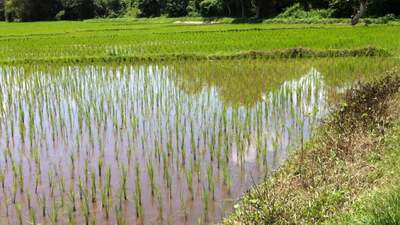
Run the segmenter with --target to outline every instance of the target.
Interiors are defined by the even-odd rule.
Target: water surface
[[[341,90],[360,78],[356,78],[369,64],[368,76],[382,72],[381,63],[361,63],[355,68],[344,61],[335,65],[329,62],[310,61],[287,61],[274,63],[258,61],[187,63],[132,65],[67,65],[52,67],[1,67],[0,75],[0,179],[2,186],[0,193],[0,224],[18,224],[20,216],[25,224],[34,221],[41,223],[50,222],[57,224],[113,224],[200,224],[218,222],[232,211],[234,202],[253,185],[259,183],[282,165],[285,159],[310,137],[321,120],[327,113],[332,100]],[[327,75],[339,70],[348,72],[344,80],[333,79]]]

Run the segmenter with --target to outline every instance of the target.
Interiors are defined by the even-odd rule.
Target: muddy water
[[[160,224],[205,224],[217,222],[232,211],[234,202],[255,183],[259,183],[273,171],[277,169],[292,151],[309,138],[321,117],[327,113],[327,100],[328,90],[321,74],[313,68],[298,78],[286,81],[264,93],[251,105],[235,105],[224,101],[218,87],[205,85],[192,94],[179,87],[179,72],[171,66],[146,65],[142,66],[66,66],[54,70],[28,69],[13,67],[3,67],[0,72],[0,182],[5,185],[0,191],[0,224],[30,224],[34,222],[42,224]]]

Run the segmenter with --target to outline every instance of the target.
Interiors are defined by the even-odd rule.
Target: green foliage
[[[5,0],[5,6],[4,4],[5,10],[5,17],[7,21],[13,21],[24,20],[28,15],[27,16],[28,12],[27,2],[24,0]]]
[[[140,11],[139,16],[144,17],[157,17],[161,15],[161,4],[159,0],[137,0],[137,6]]]
[[[271,18],[279,15],[279,18],[306,19],[332,18],[349,18],[355,14],[359,6],[359,0],[250,0],[0,0],[0,20],[5,19],[9,21],[31,21],[57,19],[63,19],[78,20],[99,17],[118,17],[124,15],[137,15],[141,17],[157,17],[161,15],[166,15],[169,17],[196,16],[211,17],[221,17],[226,16],[238,18]],[[397,0],[368,0],[367,16],[372,17],[383,17],[387,15],[394,15],[396,18],[400,13],[400,5]],[[141,12],[132,14],[132,10],[138,9]]]
[[[333,11],[332,15],[335,17],[348,18],[352,16],[355,12],[355,8],[357,5],[357,0],[331,0],[330,3],[330,7]]]
[[[287,8],[284,12],[277,16],[277,18],[286,18],[301,19],[305,19],[309,18],[318,19],[328,18],[331,17],[331,13],[332,13],[330,9],[315,9],[308,11],[304,10],[304,9],[300,4],[296,4],[292,6]]]
[[[125,13],[124,16],[127,17],[131,17],[135,18],[139,17],[140,13],[140,10],[138,8],[134,7],[129,7],[131,8],[127,8]]]
[[[332,225],[337,224],[371,225],[398,225],[400,220],[400,184],[398,175],[400,172],[400,167],[398,162],[400,158],[400,123],[397,121],[391,131],[386,136],[384,142],[380,151],[376,151],[373,163],[378,170],[371,175],[378,179],[376,188],[366,190],[364,194],[359,198],[355,202],[347,212],[339,215],[327,223]]]
[[[295,2],[300,4],[305,10],[318,9],[325,8],[325,9],[329,7],[329,4],[331,0],[296,0]]]
[[[4,7],[4,0],[0,0],[0,21],[4,21],[5,19],[4,14],[5,16]]]
[[[62,0],[62,4],[64,9],[65,9],[65,18],[62,19],[70,19],[74,20],[83,19],[93,18],[95,14],[95,7],[94,0]]]
[[[199,12],[200,4],[201,0],[189,0],[187,8],[187,12],[189,16],[199,16]]]
[[[214,17],[219,16],[223,13],[224,5],[222,1],[220,0],[204,0],[200,3],[199,8],[200,6],[200,14],[205,17]]]
[[[106,17],[116,17],[121,14],[121,13],[123,10],[123,2],[120,1],[122,0],[96,0],[95,4],[96,10],[95,8],[96,14],[97,16]]]
[[[349,224],[366,225],[398,225],[400,222],[400,186],[396,186],[386,190],[382,191],[378,191],[370,197],[363,199],[362,206],[357,215],[355,215],[350,219]],[[396,156],[397,160],[400,157]],[[354,219],[357,218],[357,220]]]
[[[374,0],[369,6],[368,10],[370,16],[384,16],[389,14],[396,15],[400,16],[400,5],[398,0]]]
[[[5,9],[5,19],[8,21],[23,21],[42,20],[46,20],[53,19],[55,14],[56,14],[60,7],[60,2],[57,0],[5,0],[4,11]]]
[[[367,15],[373,17],[379,17],[384,16],[388,14],[392,14],[399,15],[400,13],[400,3],[396,0],[368,0],[368,6]],[[330,0],[330,7],[333,11],[332,16],[337,17],[348,18],[354,15],[359,6],[359,0]]]
[[[166,3],[166,12],[169,17],[179,17],[186,16],[187,14],[188,0],[167,0]]]

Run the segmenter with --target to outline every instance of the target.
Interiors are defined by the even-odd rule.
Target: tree
[[[366,13],[369,2],[369,0],[359,0],[359,5],[360,5],[358,10],[356,14],[353,17],[351,22],[353,26],[357,24],[358,23],[360,18],[366,14],[364,13]]]
[[[204,17],[213,17],[220,16],[223,14],[224,6],[223,1],[219,0],[204,0],[200,3],[199,8],[200,14]]]
[[[31,14],[29,0],[5,0],[4,11],[5,9],[5,19],[8,21],[27,21],[30,17],[30,12]]]
[[[400,15],[400,5],[398,0],[329,0],[329,7],[333,12],[332,16],[341,18],[350,17],[352,18],[352,24],[354,25],[358,23],[361,17],[366,15],[371,17],[375,17],[384,16],[388,14]]]
[[[177,17],[186,16],[187,14],[188,0],[167,0],[166,3],[166,8],[165,10],[169,17]]]
[[[293,3],[300,3],[301,6],[307,11],[312,9],[316,9],[327,8],[329,7],[329,0],[297,0]]]
[[[4,4],[4,0],[0,0],[0,21],[4,21],[5,19]]]
[[[283,11],[284,9],[293,4],[294,0],[252,0],[252,4],[253,10],[254,13],[256,18],[268,17],[273,17],[277,15]]]
[[[55,15],[61,10],[61,3],[57,0],[28,0],[31,2],[30,5],[31,9],[30,16],[29,20],[33,21],[44,20],[50,20],[54,19]]]
[[[140,11],[140,16],[145,17],[157,17],[161,15],[161,2],[158,0],[138,0],[137,2],[137,6]]]
[[[64,17],[63,19],[80,20],[93,18],[95,15],[95,7],[94,0],[63,0],[62,5],[65,12]]]
[[[96,16],[104,17],[107,16],[112,16],[110,17],[118,16],[123,10],[123,8],[127,6],[131,7],[130,4],[132,3],[128,2],[123,2],[120,0],[96,0],[95,3],[95,11]]]
[[[46,20],[50,20],[54,18],[55,14],[59,11],[61,6],[58,0],[5,0],[4,9],[4,14],[7,21],[29,21]]]
[[[400,15],[400,4],[399,0],[369,0],[367,13],[369,17],[370,16],[384,16],[390,14],[396,15]]]

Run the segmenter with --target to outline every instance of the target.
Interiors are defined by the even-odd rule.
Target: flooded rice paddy
[[[359,62],[346,60],[340,61],[289,61],[273,63],[258,61],[216,62],[132,65],[67,65],[51,67],[27,66],[3,66],[0,70],[0,224],[206,224],[219,222],[232,211],[235,201],[253,185],[265,179],[283,163],[285,159],[310,138],[321,120],[329,111],[329,107],[341,91],[355,81],[382,73],[391,62],[370,59]],[[331,75],[341,73],[343,78]]]

